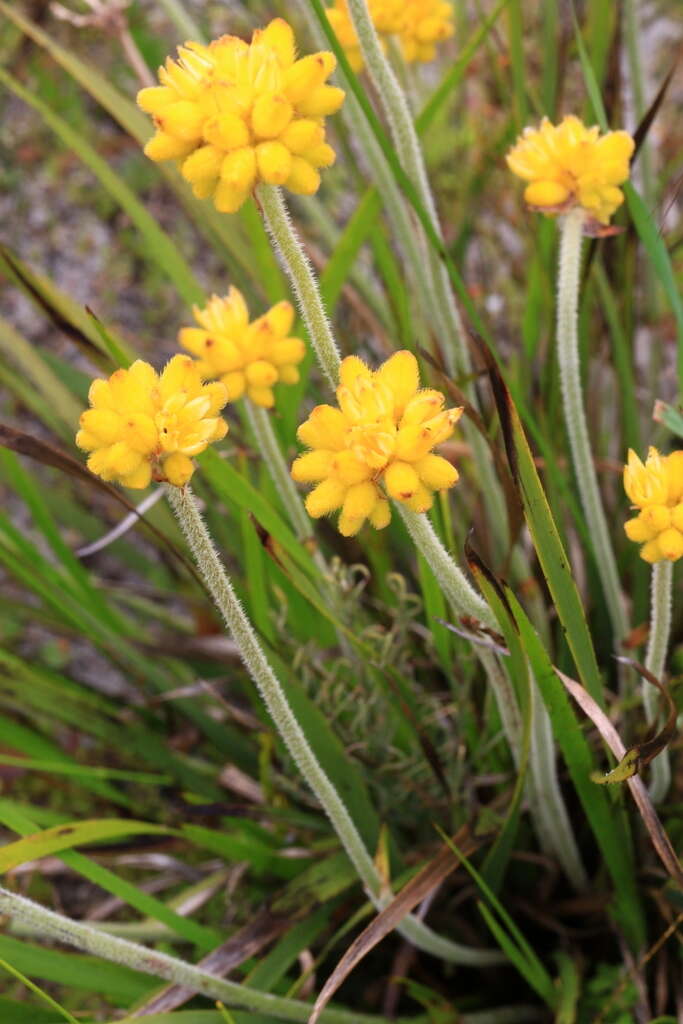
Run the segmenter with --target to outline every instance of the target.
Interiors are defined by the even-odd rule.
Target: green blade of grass
[[[591,637],[576,584],[551,511],[536,468],[532,454],[511,395],[490,353],[482,348],[489,372],[500,420],[510,470],[523,504],[525,517],[546,581],[554,602],[582,682],[594,698],[601,704],[603,686]]]
[[[70,1024],[78,1024],[78,1022],[68,1010],[62,1006],[47,993],[18,970],[6,961],[0,958],[0,968],[13,976],[46,1003]]]
[[[181,915],[153,896],[124,879],[77,850],[61,848],[55,853],[62,861],[80,875],[102,888],[147,917],[164,924],[203,951],[217,946],[221,940],[220,933]],[[23,839],[18,841],[16,845],[32,837],[36,825],[10,802],[0,800],[0,820],[5,826],[22,835]],[[155,832],[163,834],[176,834],[170,829],[160,826],[153,826]],[[53,835],[66,826],[63,822],[48,831]]]
[[[473,865],[471,861],[441,829],[437,829],[441,837],[458,858],[472,878],[482,894],[486,902],[480,904],[480,909],[499,944],[514,965],[551,1009],[556,1005],[556,993],[552,979],[531,946],[486,881]]]
[[[518,630],[514,629],[510,608],[500,584],[468,544],[466,550],[469,567],[503,631],[508,650],[506,659],[509,675],[515,686],[522,719],[522,737],[514,789],[502,828],[486,857],[482,869],[482,875],[493,892],[499,893],[517,833],[529,761],[533,707],[531,697],[529,670],[524,648]]]
[[[4,935],[0,935],[0,955],[23,973],[78,990],[85,990],[109,997],[122,1006],[128,1006],[133,1001],[139,998],[155,984],[155,979],[141,975],[125,967],[104,962],[95,957],[48,949]]]
[[[63,436],[72,437],[82,410],[80,403],[63,384],[43,359],[38,350],[17,331],[8,321],[0,316],[0,350],[10,363],[27,378],[49,405],[51,411],[55,413],[62,422],[64,427]]]
[[[86,821],[72,822],[39,832],[3,846],[0,850],[0,872],[4,873],[27,861],[45,857],[80,845],[119,838],[124,836],[144,834],[169,834],[170,829],[149,823],[122,819],[96,819]]]
[[[510,588],[506,587],[505,594],[525,651],[531,665],[539,690],[550,716],[555,738],[561,750],[580,800],[615,886],[615,906],[617,916],[634,949],[641,948],[645,941],[645,927],[637,883],[631,838],[618,806],[610,802],[604,790],[592,784],[590,776],[595,767],[594,760],[563,686],[557,677],[552,663],[540,639]]]
[[[88,357],[99,365],[108,366],[111,356],[109,349],[103,342],[102,335],[95,325],[95,321],[81,306],[55,285],[53,281],[30,267],[6,246],[0,244],[0,269],[58,329],[83,349]],[[136,356],[134,350],[121,338],[116,336],[109,330],[110,337],[115,339],[117,350],[130,363]]]

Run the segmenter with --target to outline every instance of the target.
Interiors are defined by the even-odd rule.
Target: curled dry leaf
[[[656,813],[642,779],[635,774],[626,780],[654,847],[668,874],[676,881],[679,886],[683,886],[683,871],[671,842]],[[626,754],[626,748],[613,725],[605,713],[584,687],[575,680],[555,668],[555,672],[567,690],[598,729],[602,737],[617,758],[621,760]]]
[[[626,781],[636,774],[666,748],[675,734],[677,712],[673,701],[667,689],[645,666],[631,659],[620,657],[617,660],[636,669],[650,684],[655,686],[665,698],[668,706],[667,720],[661,731],[651,738],[628,749],[614,769],[605,775],[595,771],[591,776],[592,780],[599,784],[611,784]]]
[[[326,982],[316,1002],[308,1024],[317,1024],[320,1015],[331,998],[358,963],[388,934],[393,931],[405,916],[443,881],[461,863],[449,846],[444,846],[434,859],[409,881],[391,903],[383,909],[354,941],[349,947]],[[468,858],[481,845],[469,836],[469,831],[465,825],[453,838],[456,844]]]

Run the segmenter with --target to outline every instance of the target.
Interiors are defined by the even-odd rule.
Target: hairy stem
[[[531,672],[532,721],[530,751],[530,801],[542,846],[557,857],[567,876],[577,890],[584,891],[588,888],[588,878],[582,862],[575,836],[561,792],[557,773],[556,752],[550,717],[542,700],[534,676]]]
[[[414,543],[429,565],[440,587],[451,604],[458,613],[472,616],[491,629],[498,629],[498,623],[490,608],[476,591],[442,544],[427,516],[413,512],[404,504],[396,503],[405,525]]]
[[[669,645],[672,613],[672,590],[673,564],[666,559],[653,564],[651,579],[651,596],[650,629],[645,666],[654,676],[661,680],[665,671],[667,650]],[[668,750],[663,750],[651,764],[650,796],[654,803],[661,802],[669,789],[671,778],[670,764]],[[658,691],[647,680],[643,680],[642,687],[643,700],[648,724],[655,724],[660,716]]]
[[[295,232],[280,189],[274,186],[260,184],[256,190],[256,197],[275,248],[291,281],[297,299],[297,303],[319,362],[332,388],[336,388],[341,359],[310,263]]]
[[[280,1020],[306,1023],[312,1010],[309,1004],[260,992],[216,976],[174,957],[109,934],[88,924],[74,921],[6,889],[0,887],[0,916],[4,916],[46,939],[72,946],[102,958],[190,989],[211,999],[219,999],[231,1008],[247,1010]],[[337,1009],[326,1009],[321,1016],[321,1021],[331,1024],[380,1024],[380,1018]]]
[[[408,103],[389,61],[383,52],[365,0],[349,0],[349,10],[361,47],[367,68],[387,117],[392,138],[402,165],[415,186],[437,234],[442,237],[435,203],[431,191],[421,149]],[[430,291],[435,294],[437,321],[446,331],[445,337],[451,338],[455,355],[455,364],[452,369],[469,372],[470,360],[463,325],[452,294],[447,272],[438,254],[427,245],[428,263],[432,284]]]
[[[377,870],[341,798],[319,763],[292,711],[280,684],[265,656],[254,631],[234,592],[189,488],[177,488],[170,486],[168,490],[169,501],[189,545],[201,574],[239,649],[243,660],[285,744],[307,783],[317,797],[375,906],[381,909],[389,898],[380,894],[382,883]],[[498,953],[465,947],[437,935],[415,917],[406,916],[397,930],[419,948],[453,962],[481,966],[497,961]]]
[[[583,509],[592,541],[596,564],[599,573],[610,618],[617,651],[628,630],[628,626],[614,553],[597,480],[584,409],[581,382],[578,337],[578,317],[581,253],[585,213],[579,206],[561,218],[557,298],[557,350],[566,427]]]

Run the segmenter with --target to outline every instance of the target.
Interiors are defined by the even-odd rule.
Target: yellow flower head
[[[447,0],[369,0],[369,11],[374,25],[383,43],[384,37],[395,36],[400,43],[405,60],[409,62],[429,62],[435,58],[437,44],[453,36],[453,8]],[[335,0],[334,6],[326,11],[328,19],[354,71],[359,72],[363,67],[363,59],[359,42],[349,13],[347,0]]]
[[[529,205],[551,215],[579,205],[598,223],[605,225],[624,199],[620,186],[629,178],[629,162],[634,149],[634,141],[626,131],[608,132],[601,137],[597,126],[587,128],[577,116],[567,115],[557,127],[544,117],[538,129],[527,127],[506,157],[511,172],[529,182],[523,195]]]
[[[344,91],[325,83],[337,64],[332,52],[319,52],[296,60],[294,34],[288,23],[278,17],[263,30],[255,30],[250,44],[234,36],[225,35],[206,46],[190,41],[178,49],[179,60],[168,59],[159,72],[160,86],[142,89],[136,98],[139,106],[154,117],[156,132],[144,150],[153,161],[176,160],[198,199],[212,197],[218,211],[233,212],[240,208],[258,182],[281,185],[298,194],[315,194],[320,184],[319,169],[332,165],[336,153],[325,141],[325,117],[337,111],[344,100]]]
[[[454,32],[453,21],[453,6],[446,0],[408,0],[402,4],[402,21],[399,33],[403,55],[407,62],[429,62],[435,58],[437,44],[453,36]]]
[[[208,444],[224,437],[228,429],[227,423],[217,415],[228,399],[224,385],[218,382],[203,384],[196,364],[189,356],[175,355],[159,375],[148,362],[137,360],[127,369],[117,369],[108,380],[97,379],[92,382],[89,393],[90,408],[81,415],[76,444],[89,453],[88,468],[106,481],[117,481],[128,487],[138,489],[148,486],[152,478],[179,486],[186,484],[194,472],[192,457],[204,451]]]
[[[645,463],[630,449],[624,472],[624,487],[633,507],[639,510],[638,515],[625,523],[625,531],[630,540],[643,545],[640,552],[642,558],[651,563],[663,560],[676,561],[683,555],[683,451],[676,451],[667,456],[662,456],[655,447],[650,447]]]
[[[200,326],[183,328],[179,333],[180,345],[199,358],[198,368],[203,378],[218,378],[226,388],[229,401],[235,401],[245,393],[255,404],[268,408],[274,405],[273,386],[279,382],[293,384],[299,380],[298,366],[305,354],[305,345],[301,339],[288,336],[294,319],[294,310],[289,302],[280,302],[250,324],[248,309],[242,294],[232,286],[224,299],[213,295],[205,309],[193,308],[194,317]]]
[[[409,351],[398,351],[373,373],[359,358],[352,356],[342,361],[337,394],[338,408],[327,405],[317,406],[298,430],[298,438],[311,449],[293,462],[292,476],[296,481],[317,484],[306,499],[307,512],[315,519],[341,508],[338,527],[344,536],[354,536],[368,518],[375,528],[381,529],[389,523],[391,515],[387,496],[403,502],[416,512],[426,512],[433,504],[433,492],[453,487],[458,478],[458,471],[445,459],[431,450],[450,436],[462,412],[461,408],[445,410],[445,397],[438,391],[419,388],[419,372],[416,358]]]

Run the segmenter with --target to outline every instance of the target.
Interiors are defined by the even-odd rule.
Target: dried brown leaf
[[[461,862],[447,844],[416,876],[409,881],[391,903],[380,912],[349,947],[326,982],[316,1002],[308,1024],[317,1024],[320,1015],[332,996],[360,961],[393,930],[413,908],[430,894]],[[456,844],[468,857],[476,850],[479,844],[469,836],[469,831],[465,825],[453,838]]]

